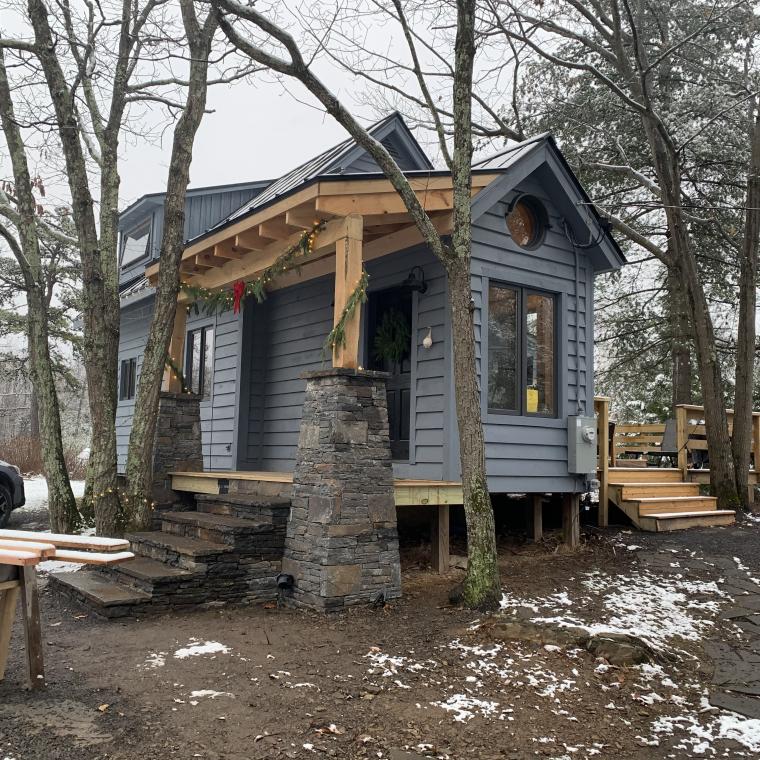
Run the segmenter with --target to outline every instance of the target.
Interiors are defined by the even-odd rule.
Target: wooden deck
[[[211,494],[220,494],[228,492],[230,481],[248,481],[279,484],[292,484],[293,473],[281,472],[247,471],[209,471],[205,472],[171,472],[172,489],[176,491]],[[445,481],[402,479],[395,479],[395,499],[397,507],[412,506],[440,506],[459,505],[463,504],[462,485],[458,481]]]
[[[396,507],[436,507],[431,523],[432,566],[441,574],[449,569],[449,506],[463,504],[462,482],[406,479],[396,479],[394,491]],[[280,486],[286,487],[293,482],[293,473],[283,472],[243,471],[212,471],[208,472],[170,472],[173,490],[183,492],[209,494],[225,494],[235,490],[230,488],[231,483],[249,482],[263,484],[276,488]]]

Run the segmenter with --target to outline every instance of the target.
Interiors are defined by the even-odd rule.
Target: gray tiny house
[[[188,195],[183,276],[191,284],[220,289],[257,276],[266,262],[319,218],[327,223],[312,260],[272,284],[263,303],[248,297],[239,314],[177,309],[182,319],[171,351],[192,390],[201,396],[203,469],[234,477],[234,473],[290,473],[295,465],[307,373],[331,363],[324,345],[340,307],[335,246],[344,239],[331,232],[347,219],[359,220],[363,232],[357,242],[360,259],[369,276],[368,299],[358,316],[356,362],[361,368],[387,371],[388,413],[394,476],[401,481],[455,483],[460,480],[446,271],[425,245],[372,158],[348,140],[276,180],[191,190]],[[476,165],[473,172],[472,294],[489,488],[492,493],[580,493],[590,473],[573,466],[567,420],[593,416],[593,295],[595,275],[620,268],[625,260],[550,136],[540,136],[508,149]],[[120,466],[124,466],[137,378],[150,321],[164,197],[158,194],[143,197],[121,214],[122,288],[119,400],[117,427]],[[406,173],[444,235],[451,229],[451,186],[449,173],[436,170],[396,113],[371,128]]]

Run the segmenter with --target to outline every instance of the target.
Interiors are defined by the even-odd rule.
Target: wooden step
[[[659,513],[691,513],[716,511],[717,501],[716,497],[688,496],[686,497],[672,497],[639,499],[635,502],[638,507],[638,512],[641,517]]]
[[[129,614],[138,608],[149,603],[152,595],[124,585],[95,570],[83,570],[78,572],[52,573],[47,577],[53,584],[69,596],[87,603],[96,612],[106,617],[117,617]]]
[[[718,527],[732,525],[735,521],[735,512],[731,510],[715,510],[707,512],[697,512],[657,513],[641,518],[640,528],[647,531],[664,532],[700,527]]]
[[[657,468],[653,467],[641,468],[629,468],[617,467],[608,469],[608,482],[613,485],[649,483],[679,483],[683,482],[681,471],[676,468]]]
[[[700,489],[698,483],[666,483],[653,482],[651,483],[629,484],[617,487],[621,490],[620,497],[624,500],[638,500],[644,498],[673,497],[690,496],[700,496]]]

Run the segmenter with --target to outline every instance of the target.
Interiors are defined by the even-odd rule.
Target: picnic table
[[[127,540],[76,535],[56,534],[32,531],[0,530],[0,681],[3,680],[10,649],[11,634],[19,597],[23,621],[29,686],[33,689],[44,687],[44,666],[36,567],[41,561],[54,560],[85,564],[111,565],[131,560],[135,557],[129,550],[129,544]]]

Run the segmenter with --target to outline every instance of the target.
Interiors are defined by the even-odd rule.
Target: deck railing
[[[610,437],[609,397],[594,397],[594,408],[597,420],[598,460],[598,478],[600,482],[599,507],[599,526],[607,526],[608,515],[609,469],[625,462],[630,467],[637,461],[646,464],[648,455],[662,453],[662,442],[666,426],[661,423],[633,424],[626,423],[614,426],[614,434]],[[676,406],[675,450],[663,453],[676,457],[677,467],[686,481],[689,476],[689,464],[694,460],[694,452],[707,452],[704,406],[685,404]],[[752,470],[757,473],[760,468],[760,410],[753,413],[751,451],[753,455]],[[729,435],[733,432],[734,411],[727,408]],[[635,455],[638,459],[621,459],[622,454]]]

